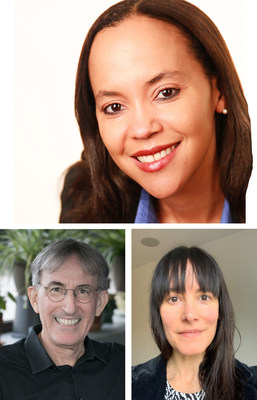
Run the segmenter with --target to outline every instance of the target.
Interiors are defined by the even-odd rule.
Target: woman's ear
[[[28,289],[28,296],[32,307],[36,313],[39,313],[38,301],[38,297],[37,288],[34,286],[30,286]]]
[[[214,103],[215,107],[215,111],[218,113],[223,113],[226,108],[226,104],[224,95],[222,94],[218,88],[217,83],[217,78],[215,77],[213,78],[212,79],[212,90]]]
[[[104,290],[100,292],[98,297],[96,311],[95,315],[98,316],[100,316],[106,305],[109,299],[108,291]]]

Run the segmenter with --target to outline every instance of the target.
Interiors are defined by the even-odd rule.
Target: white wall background
[[[184,241],[178,242],[176,238],[176,230],[167,230],[167,243],[170,243],[170,249],[178,245],[198,245],[210,253],[216,260],[222,270],[232,301],[235,313],[236,323],[242,337],[241,345],[236,355],[238,359],[250,365],[257,365],[257,343],[256,339],[257,325],[257,315],[256,311],[257,301],[257,292],[256,288],[257,280],[257,270],[256,266],[257,254],[257,230],[243,230],[235,233],[231,232],[226,236],[210,241],[208,237],[212,232],[207,230],[203,230],[200,238],[198,230],[198,237],[197,242],[192,237],[189,231],[184,231]],[[146,361],[159,354],[159,351],[152,338],[149,327],[148,318],[148,310],[149,292],[150,284],[154,268],[161,257],[158,253],[159,258],[157,258],[150,263],[132,268],[132,363],[133,365]],[[149,232],[147,236],[151,236],[158,237],[155,231]],[[237,334],[235,336],[235,348],[239,343],[239,338]],[[146,247],[140,251],[148,252],[152,250]],[[133,254],[134,260],[137,255]],[[156,251],[154,247],[152,251]]]
[[[82,147],[73,109],[74,86],[77,63],[84,38],[90,26],[99,14],[117,1],[109,0],[96,0],[92,3],[84,0],[14,0],[14,146],[14,191],[13,220],[16,224],[31,223],[57,223],[60,207],[59,197],[62,184],[62,174],[65,169],[80,158]],[[201,8],[213,19],[226,40],[243,84],[253,118],[254,114],[256,79],[253,57],[253,50],[255,43],[251,30],[256,25],[249,22],[253,16],[251,0],[216,0],[215,2],[203,0],[192,0],[192,2]],[[254,183],[257,177],[253,177],[248,193],[248,221],[254,223],[257,219],[254,202]],[[257,148],[255,139],[253,148]]]

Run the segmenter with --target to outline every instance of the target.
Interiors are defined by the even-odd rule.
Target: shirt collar
[[[138,206],[135,221],[133,222],[138,223],[157,223],[159,222],[156,214],[154,209],[152,199],[149,193],[142,189]],[[230,209],[229,203],[228,203],[227,199],[225,199],[224,204],[222,215],[220,223],[232,223],[232,219]]]
[[[24,345],[25,351],[29,361],[33,375],[55,365],[51,359],[45,350],[38,337],[38,335],[42,329],[42,325],[35,325],[31,330],[28,336],[25,341]]]
[[[102,345],[101,344],[91,339],[87,336],[84,343],[85,347],[85,352],[80,358],[75,365],[75,366],[79,365],[85,361],[88,360],[93,360],[94,358],[98,358],[98,359],[106,364],[108,363],[107,358],[107,354],[104,354]]]
[[[56,367],[55,363],[51,359],[41,343],[38,336],[42,329],[42,325],[40,324],[33,327],[30,332],[28,336],[25,340],[24,346],[26,354],[28,358],[33,374],[35,374],[45,370],[51,367]],[[101,361],[107,364],[107,354],[103,354],[101,345],[96,342],[92,340],[87,336],[84,343],[85,347],[85,352],[79,359],[76,363],[74,367],[80,365],[87,360],[93,360],[94,358],[98,358]]]
[[[159,222],[154,209],[150,194],[143,189],[142,189],[139,202],[135,220],[134,222],[137,223],[157,223]]]
[[[230,207],[228,202],[227,199],[225,199],[222,215],[220,223],[230,223],[234,222],[232,220],[231,212],[230,211]]]

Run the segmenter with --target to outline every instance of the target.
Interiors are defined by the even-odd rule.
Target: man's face
[[[57,270],[51,273],[43,272],[41,276],[39,287],[31,287],[29,290],[29,297],[35,312],[39,313],[42,325],[41,339],[43,344],[46,349],[57,350],[61,348],[69,348],[76,351],[84,348],[84,340],[92,325],[95,317],[100,315],[108,299],[107,292],[99,290],[93,293],[92,297],[88,303],[80,303],[75,297],[73,291],[69,290],[63,300],[56,302],[50,300],[47,295],[45,287],[51,287],[71,289],[75,289],[79,286],[84,285],[88,285],[95,289],[98,287],[97,277],[90,275],[84,271],[76,255],[70,255]]]

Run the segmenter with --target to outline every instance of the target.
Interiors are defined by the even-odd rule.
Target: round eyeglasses
[[[46,291],[47,296],[50,300],[54,302],[58,302],[62,300],[66,297],[68,290],[73,291],[74,296],[78,301],[82,303],[86,303],[90,301],[93,297],[94,293],[101,288],[99,287],[95,289],[88,285],[81,285],[74,289],[68,289],[61,286],[55,285],[51,285],[47,287],[43,286],[40,282],[39,285],[43,287]]]

